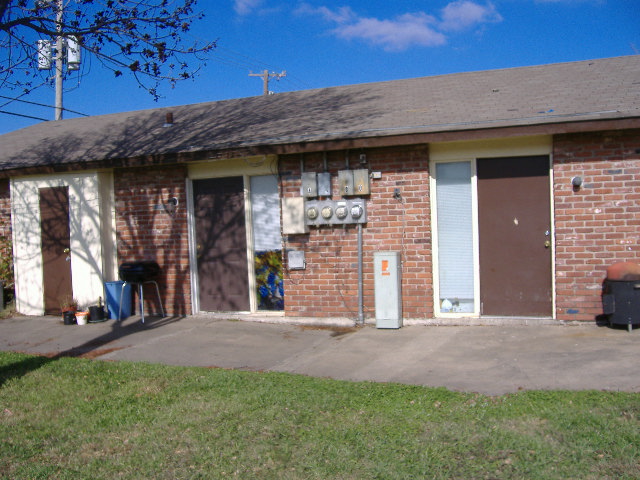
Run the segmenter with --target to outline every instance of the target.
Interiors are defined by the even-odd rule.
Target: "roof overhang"
[[[95,170],[181,164],[198,161],[206,161],[225,160],[250,156],[271,154],[279,155],[309,153],[323,151],[390,147],[459,141],[522,137],[526,136],[553,135],[636,129],[640,129],[640,116],[631,118],[622,118],[507,126],[488,128],[464,128],[439,131],[401,133],[389,134],[389,132],[353,132],[317,137],[293,137],[250,142],[239,145],[213,145],[190,148],[184,151],[172,151],[127,158],[112,158],[92,161],[74,162],[16,168],[0,171],[0,178],[4,178],[40,174],[49,174],[85,170]]]

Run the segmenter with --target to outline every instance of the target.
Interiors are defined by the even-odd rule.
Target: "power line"
[[[0,109],[1,108],[5,106],[14,101],[16,101],[23,97],[23,96],[27,95],[31,93],[35,90],[41,87],[47,83],[48,83],[48,80],[44,80],[46,81],[37,86],[24,91],[24,92],[16,97],[13,97],[8,100],[10,101],[3,103],[5,104],[0,105]]]
[[[267,63],[260,60],[222,46],[218,44],[214,50],[211,60],[227,65],[251,71],[255,69],[262,70],[266,69],[274,71],[280,69],[273,65]],[[312,86],[288,72],[284,80],[291,83],[294,89],[301,89],[312,88]]]
[[[44,121],[48,121],[49,120],[44,118],[28,115],[22,114],[0,110],[0,114],[6,114],[20,117],[38,120]]]
[[[21,100],[19,97],[17,98],[8,97],[0,94],[0,98],[2,98],[10,100],[11,101],[4,104],[5,105],[14,101],[48,108],[54,108],[56,107],[50,105],[34,102],[33,101]],[[90,115],[86,114],[65,108],[62,110],[72,113],[87,117]]]

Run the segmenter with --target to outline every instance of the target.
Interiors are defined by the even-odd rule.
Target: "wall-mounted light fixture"
[[[583,184],[583,180],[582,177],[578,176],[574,176],[571,180],[571,183],[574,190],[578,190],[582,185]]]
[[[171,215],[172,215],[176,212],[177,206],[179,202],[177,197],[172,197],[167,200],[167,201],[165,205],[165,210]]]

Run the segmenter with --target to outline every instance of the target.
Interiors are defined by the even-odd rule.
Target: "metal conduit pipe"
[[[358,222],[357,227],[357,241],[358,267],[358,324],[364,324],[364,316],[363,293],[363,235],[362,224]]]

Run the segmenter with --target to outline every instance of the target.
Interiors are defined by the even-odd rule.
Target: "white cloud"
[[[306,3],[302,3],[296,10],[295,13],[299,14],[316,15],[320,16],[327,21],[341,24],[357,20],[357,16],[353,10],[349,6],[337,8],[339,9],[333,10],[323,6],[319,7],[314,7]]]
[[[440,11],[439,18],[424,12],[408,13],[389,19],[384,19],[361,17],[349,7],[344,7],[333,9],[324,6],[314,7],[305,2],[295,11],[300,14],[315,15],[337,25],[331,31],[336,37],[353,40],[362,40],[376,46],[380,46],[388,51],[402,51],[414,46],[436,46],[445,44],[447,40],[446,32],[458,32],[479,26],[486,23],[499,22],[502,18],[491,3],[483,5],[470,0],[457,0],[452,2]]]
[[[234,9],[238,15],[247,15],[249,14],[262,3],[263,0],[234,0]]]
[[[440,25],[441,29],[447,31],[460,31],[468,29],[480,24],[498,22],[503,20],[492,4],[482,5],[466,0],[459,0],[451,3],[441,10],[441,15],[442,21]]]
[[[338,26],[333,31],[337,36],[347,39],[362,39],[374,45],[378,45],[389,51],[401,51],[415,45],[426,46],[435,46],[444,44],[446,40],[444,35],[434,30],[430,25],[434,22],[434,18],[422,13],[416,14],[406,14],[391,20],[381,20],[374,18],[359,18],[354,22]]]

